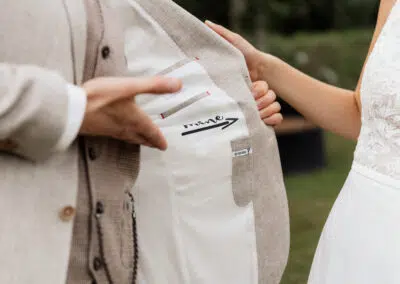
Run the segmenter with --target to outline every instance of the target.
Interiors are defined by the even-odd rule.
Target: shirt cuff
[[[71,84],[68,84],[67,87],[68,101],[68,105],[67,124],[62,135],[56,145],[54,149],[55,152],[65,151],[72,143],[78,135],[81,126],[84,118],[86,107],[87,101],[87,97],[85,91],[81,88]]]

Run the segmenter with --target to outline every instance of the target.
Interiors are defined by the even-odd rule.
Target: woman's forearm
[[[277,58],[271,55],[262,53],[260,57],[261,61],[258,70],[260,79],[267,81],[269,85],[282,99],[288,103],[304,116],[309,121],[325,129],[345,137],[353,139],[357,139],[360,131],[361,123],[361,118],[356,99],[355,92],[339,88],[326,84],[311,77],[303,73]]]

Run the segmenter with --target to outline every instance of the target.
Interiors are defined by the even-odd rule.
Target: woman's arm
[[[328,85],[309,76],[292,67],[281,60],[271,55],[263,53],[257,50],[249,43],[240,36],[231,32],[223,27],[207,22],[210,27],[244,53],[251,76],[253,80],[266,80],[275,92],[302,114],[308,120],[323,128],[348,138],[357,139],[360,131],[361,124],[359,90],[361,79],[355,91],[347,90]],[[372,50],[379,35],[396,0],[381,0],[381,2],[377,24],[370,48],[368,56]]]
[[[355,92],[338,88],[324,83],[313,78],[299,71],[277,58],[267,54],[263,54],[260,58],[263,66],[268,66],[260,71],[260,75],[267,80],[271,88],[284,100],[292,106],[304,116],[309,121],[323,128],[349,138],[357,139],[360,130],[361,122],[359,110],[357,106]]]

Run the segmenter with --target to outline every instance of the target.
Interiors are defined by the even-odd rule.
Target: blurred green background
[[[292,65],[312,76],[334,85],[346,88],[354,89],[356,85],[370,44],[379,4],[379,0],[213,0],[174,0],[203,20],[208,19],[227,26],[243,35],[259,48],[283,59]],[[322,155],[322,166],[318,165],[315,170],[309,170],[286,173],[285,177],[291,217],[291,249],[289,261],[282,284],[299,284],[306,283],[312,260],[324,223],[351,167],[355,142],[346,140],[335,135],[321,132],[323,149],[314,155]],[[309,149],[300,149],[309,151],[312,156],[312,144]]]
[[[282,284],[297,284],[306,283],[312,260],[323,226],[331,208],[343,184],[350,169],[355,143],[329,133],[324,133],[324,137],[326,156],[326,167],[320,170],[313,171],[308,173],[287,175],[285,179],[289,201],[291,221],[291,249],[289,261]],[[358,29],[356,30],[332,31],[321,33],[301,33],[288,37],[276,35],[268,37],[270,51],[311,75],[326,81],[332,80],[337,85],[348,88],[355,88],[359,75],[369,47],[369,43],[372,36],[372,29]],[[320,70],[330,70],[330,78]],[[299,60],[299,54],[303,54],[302,57],[308,57],[308,60]]]

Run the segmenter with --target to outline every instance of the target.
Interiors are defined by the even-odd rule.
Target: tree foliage
[[[258,13],[264,14],[266,18],[266,28],[273,32],[288,34],[298,31],[317,31],[371,26],[375,23],[377,9],[379,4],[379,0],[242,0],[246,8],[239,20],[243,28],[251,30],[255,28],[256,24],[255,18]],[[225,25],[232,26],[232,18],[230,17],[232,0],[176,0],[176,2],[195,14],[199,18],[203,19],[207,18],[218,22]]]
[[[230,19],[230,4],[231,0],[173,0],[178,4],[186,9],[202,20],[206,20],[206,19],[222,24],[226,26],[231,26]]]

